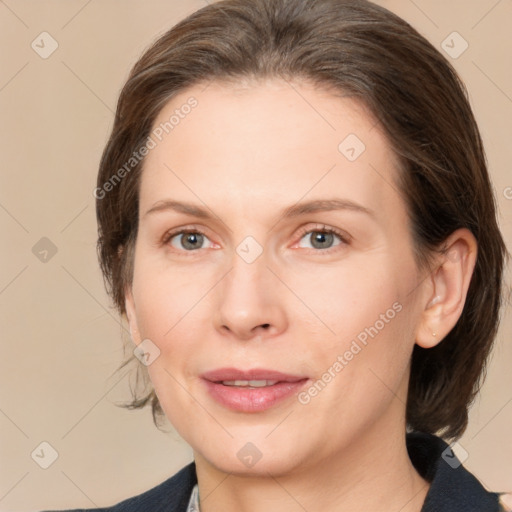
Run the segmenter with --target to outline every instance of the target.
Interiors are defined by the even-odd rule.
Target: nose
[[[246,341],[257,337],[268,338],[275,337],[287,328],[287,317],[285,307],[285,289],[274,272],[267,267],[267,259],[264,252],[255,261],[248,263],[237,254],[233,257],[231,270],[227,274],[217,288],[214,319],[216,329],[220,331],[224,336],[230,336],[235,340],[241,340]]]

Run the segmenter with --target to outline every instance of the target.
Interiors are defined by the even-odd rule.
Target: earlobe
[[[455,326],[462,313],[477,257],[477,243],[472,233],[467,228],[461,228],[450,235],[445,242],[443,254],[439,257],[435,268],[430,275],[430,282],[433,293],[429,298],[422,314],[416,335],[416,343],[423,348],[431,348],[437,345]]]

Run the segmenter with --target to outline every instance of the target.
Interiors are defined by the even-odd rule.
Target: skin
[[[126,291],[126,310],[134,343],[149,339],[160,349],[160,355],[147,369],[167,418],[194,450],[202,511],[398,510],[419,512],[429,487],[408,459],[405,443],[405,407],[411,355],[415,343],[427,348],[436,345],[454,326],[462,310],[476,255],[476,241],[466,229],[453,233],[446,242],[450,258],[438,257],[431,271],[419,269],[413,256],[410,221],[395,182],[399,167],[382,131],[361,104],[301,82],[289,83],[277,79],[251,83],[198,85],[181,92],[164,107],[154,125],[162,123],[192,95],[199,103],[146,157],[140,188],[139,229],[135,249],[133,283]],[[307,405],[302,405],[294,396],[261,413],[245,413],[228,410],[209,396],[199,375],[221,367],[262,368],[309,377],[315,383],[350,347],[352,341],[398,302],[402,308]],[[342,198],[371,210],[371,214],[348,209],[310,213],[288,219],[281,214],[285,208],[307,200]],[[192,203],[206,209],[213,217],[206,219],[168,209],[147,212],[169,199]],[[352,163],[337,148],[350,133],[364,142],[366,150]],[[264,251],[250,264],[237,254],[237,248],[250,235]],[[236,453],[250,441],[263,456],[253,467],[245,466]],[[346,240],[335,237],[315,246],[315,232],[325,227],[338,229]],[[191,250],[184,235],[164,236],[185,228],[205,233]]]

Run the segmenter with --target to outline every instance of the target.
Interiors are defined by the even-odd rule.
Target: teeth
[[[275,380],[249,380],[251,381],[243,380],[235,380],[233,381],[222,381],[222,384],[227,386],[246,387],[251,387],[255,388],[262,387],[271,386],[279,382]]]

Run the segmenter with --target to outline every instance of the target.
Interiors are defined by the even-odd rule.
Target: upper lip
[[[283,382],[297,382],[308,378],[303,376],[288,374],[273,370],[265,369],[256,369],[242,370],[234,368],[221,368],[203,373],[201,377],[206,380],[213,382],[231,381],[240,380],[248,381],[255,380],[265,380]]]

